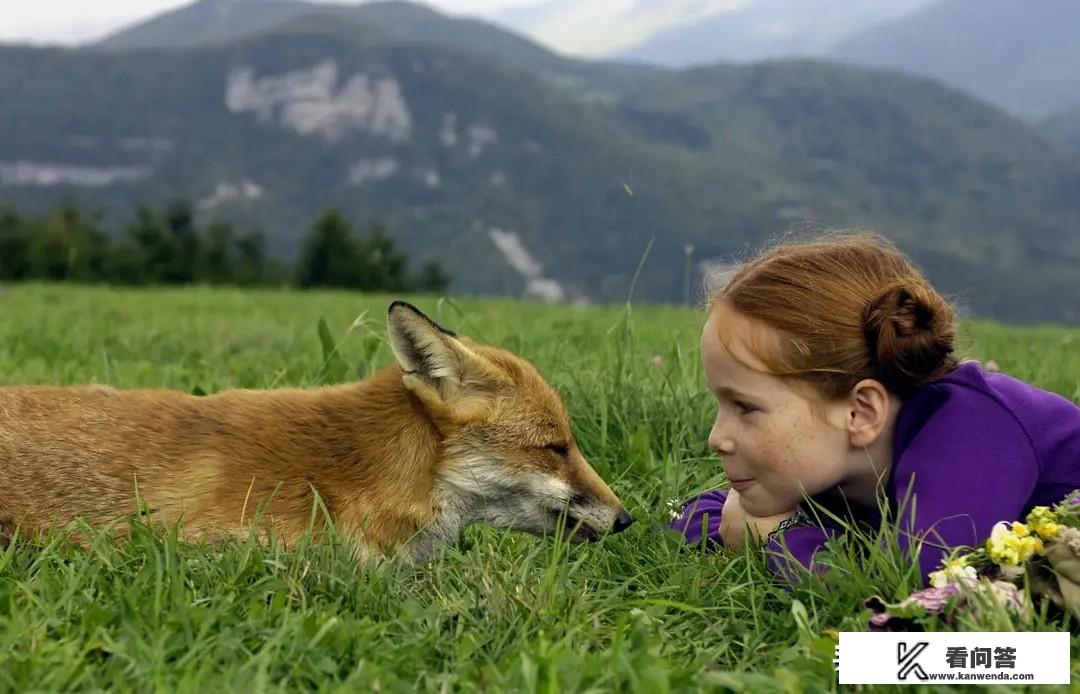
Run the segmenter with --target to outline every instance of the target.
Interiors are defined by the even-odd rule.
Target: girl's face
[[[732,486],[740,495],[743,509],[752,516],[766,516],[792,511],[806,496],[815,495],[841,483],[850,468],[853,452],[845,422],[850,409],[844,401],[830,403],[812,396],[808,388],[796,387],[790,382],[765,372],[765,366],[746,345],[779,344],[780,337],[774,331],[719,305],[712,311],[704,327],[701,342],[702,361],[709,386],[718,402],[717,416],[709,436],[709,447],[721,456],[723,468]],[[730,352],[719,336],[723,330]]]

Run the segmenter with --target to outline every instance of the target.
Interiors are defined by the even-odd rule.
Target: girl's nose
[[[720,455],[732,455],[735,449],[734,440],[722,430],[719,418],[714,424],[708,439],[708,444],[711,450]]]

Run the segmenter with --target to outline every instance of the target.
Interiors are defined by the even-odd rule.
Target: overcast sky
[[[754,0],[427,0],[427,4],[449,13],[478,15],[514,26],[553,48],[566,53],[584,55],[600,55],[633,45],[660,29],[693,21],[750,4]],[[0,0],[0,41],[22,41],[71,44],[94,40],[123,26],[190,3],[188,0]],[[358,4],[358,0],[323,0],[351,4]]]

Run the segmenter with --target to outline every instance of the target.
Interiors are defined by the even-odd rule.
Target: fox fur
[[[202,397],[171,390],[120,390],[105,386],[0,388],[0,538],[16,532],[34,536],[82,517],[94,526],[123,527],[118,522],[144,508],[153,520],[179,524],[182,537],[212,539],[249,533],[254,520],[288,543],[310,528],[317,497],[338,530],[353,536],[361,548],[377,553],[399,552],[414,560],[425,559],[441,546],[455,542],[464,526],[477,522],[539,534],[554,530],[561,517],[575,540],[591,539],[626,528],[633,519],[575,446],[564,403],[533,366],[513,353],[454,335],[405,302],[393,302],[388,313],[389,337],[396,361],[359,383],[311,389],[230,390]]]

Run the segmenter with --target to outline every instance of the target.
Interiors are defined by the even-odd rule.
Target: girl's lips
[[[735,479],[730,479],[729,477],[729,482],[732,488],[736,490],[736,491],[740,491],[748,486],[753,482],[753,478]]]

